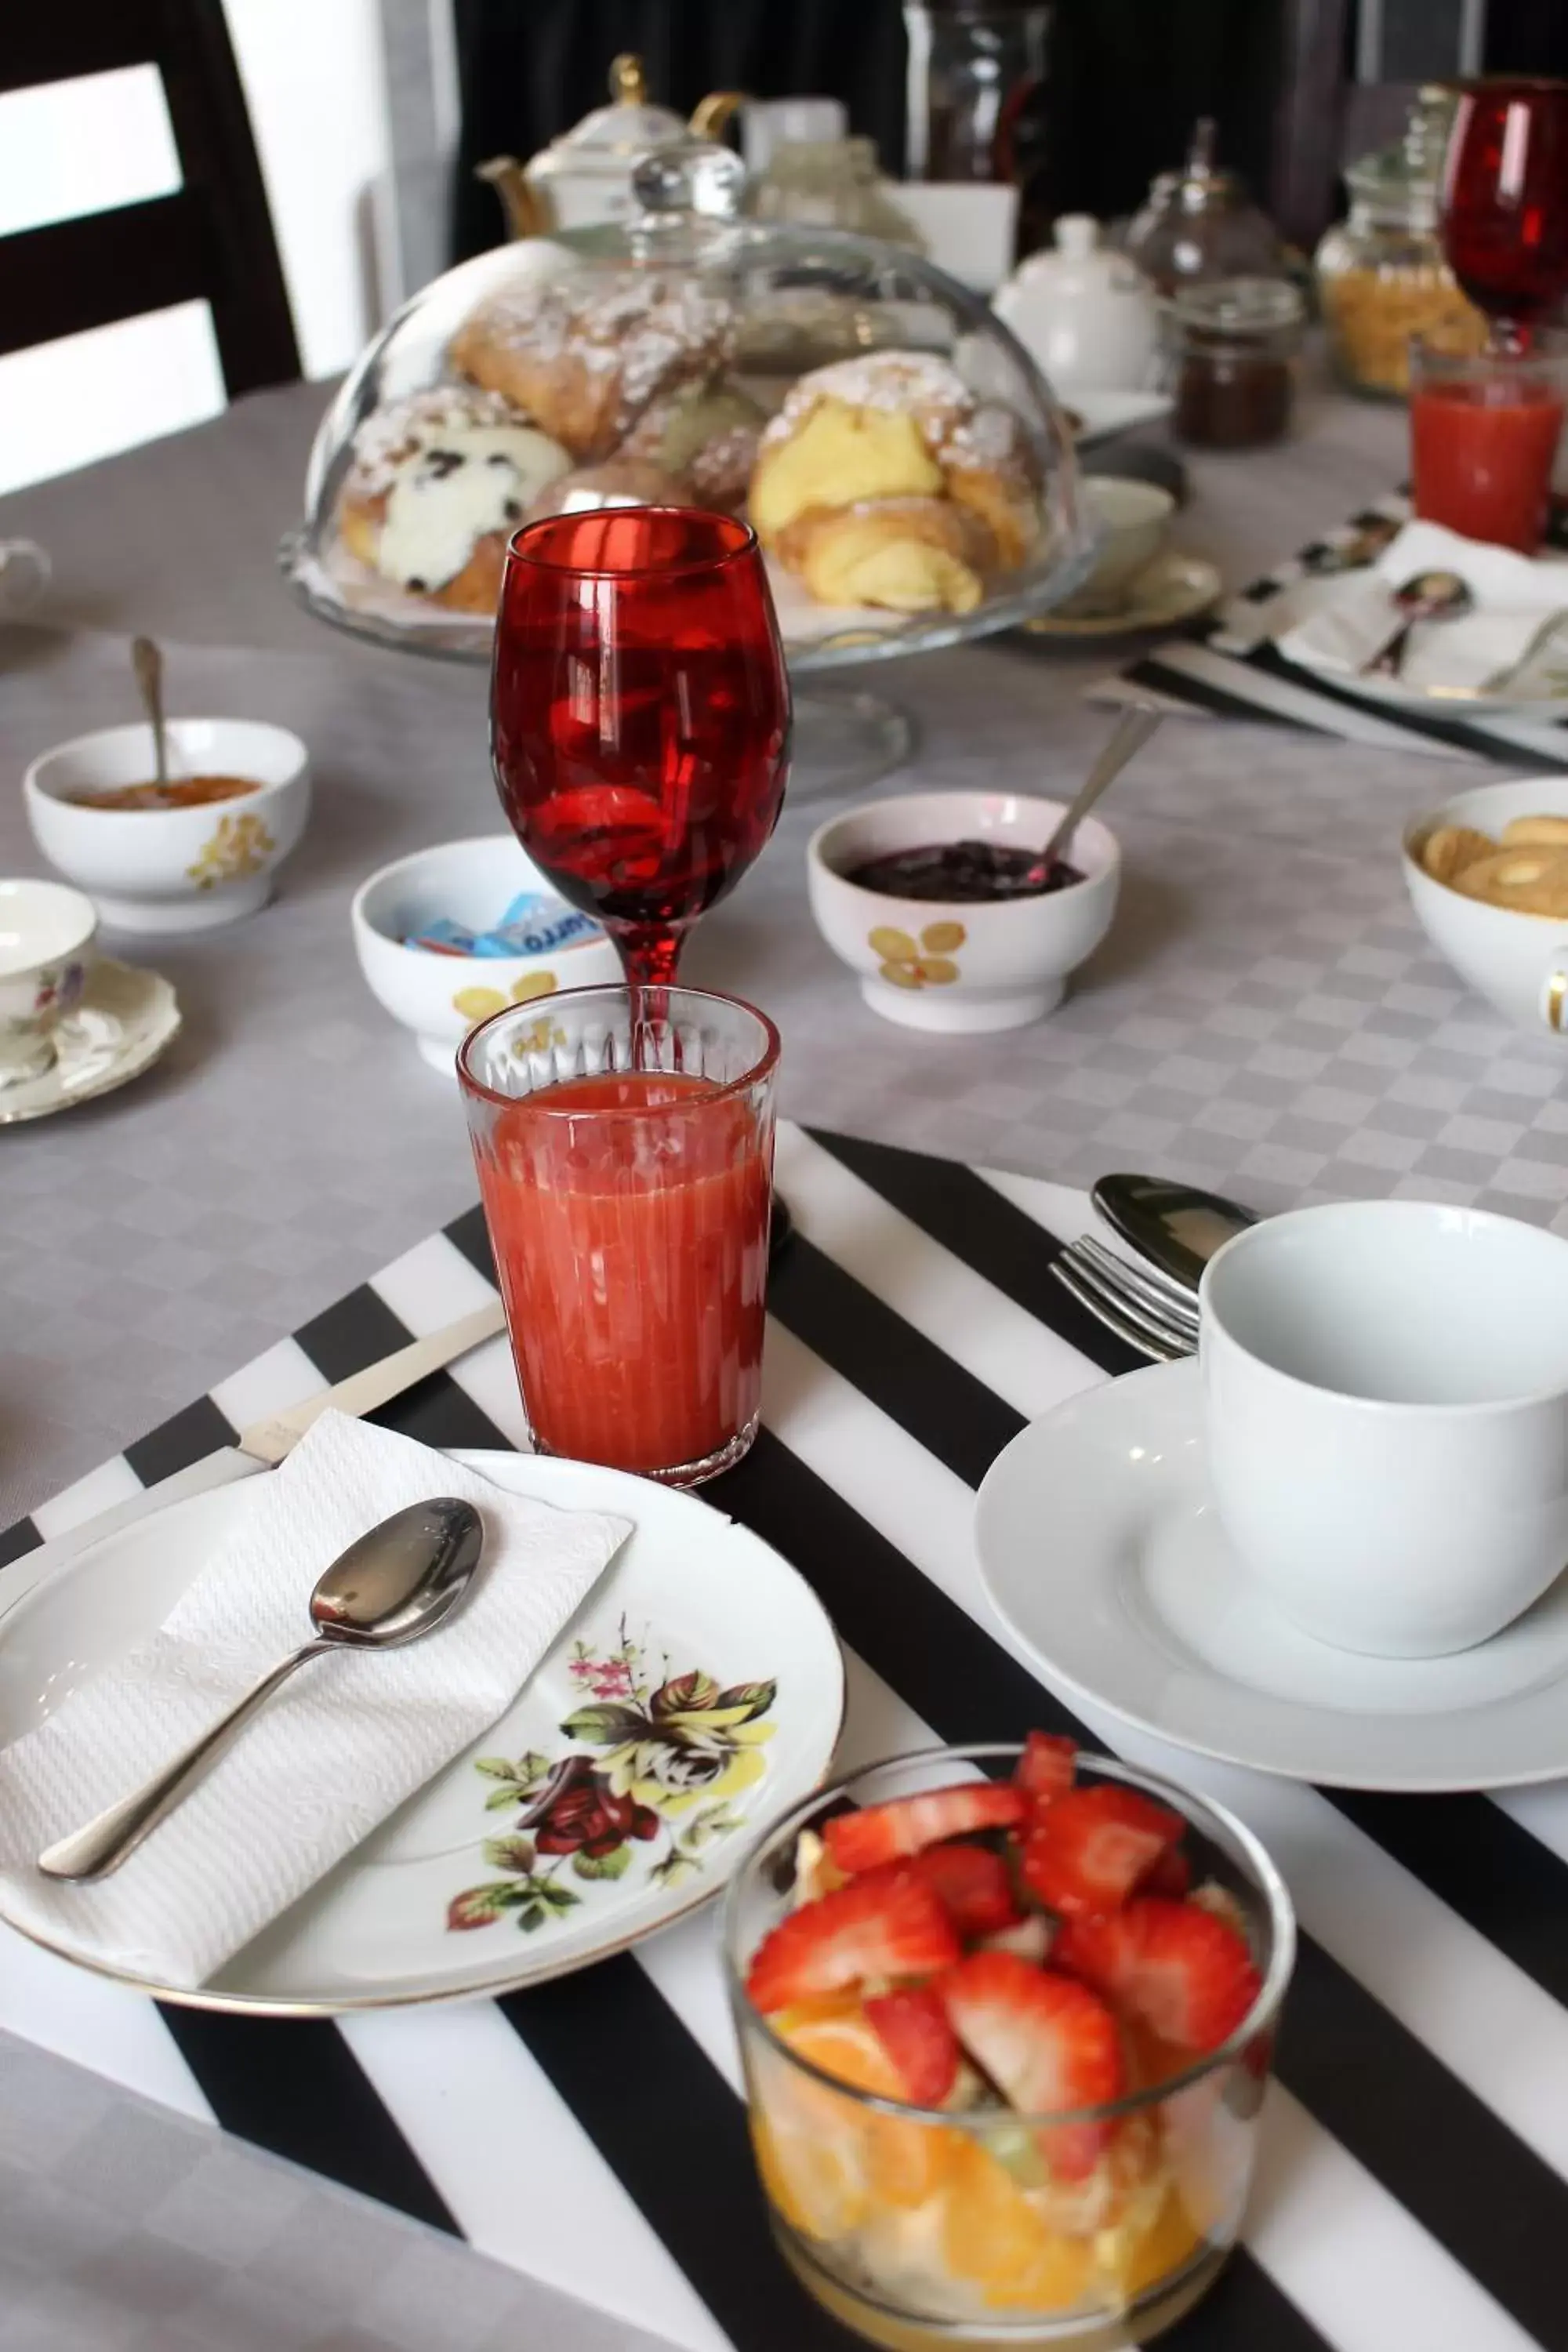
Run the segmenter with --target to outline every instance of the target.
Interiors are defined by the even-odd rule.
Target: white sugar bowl
[[[1153,373],[1159,340],[1159,310],[1153,288],[1130,258],[1100,245],[1099,225],[1088,215],[1067,215],[1055,223],[1055,247],[1028,256],[994,298],[993,309],[1019,339],[1058,394],[1146,390]]]
[[[415,936],[439,916],[478,931],[489,928],[517,894],[531,888],[548,897],[552,887],[510,834],[453,841],[400,858],[372,874],[357,889],[350,908],[353,943],[364,979],[384,1009],[413,1034],[423,1059],[455,1080],[456,1051],[474,1024],[506,1007],[561,990],[609,982],[621,978],[620,956],[606,933],[573,914],[568,921],[546,919],[543,929],[559,936],[542,940],[537,952],[494,958],[435,951],[411,944]]]

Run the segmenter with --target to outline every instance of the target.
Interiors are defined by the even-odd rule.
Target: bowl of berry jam
[[[1064,803],[1005,793],[962,792],[917,793],[873,802],[825,823],[807,845],[808,894],[814,918],[827,945],[857,975],[865,1002],[880,1015],[908,1026],[958,1034],[1006,1029],[1039,1019],[1061,1003],[1069,975],[1094,951],[1113,920],[1120,879],[1120,853],[1114,836],[1092,817],[1079,824],[1067,859],[1047,860],[1044,848],[1065,811]]]
[[[888,2352],[1108,2352],[1146,2345],[1184,2317],[1215,2281],[1240,2234],[1279,2008],[1292,1970],[1296,1935],[1289,1896],[1263,1847],[1235,1817],[1188,1789],[1038,1730],[1024,1743],[934,1749],[861,1769],[773,1823],[731,1879],[725,1901],[724,1960],[745,2079],[750,2132],[773,2234],[782,2259],[832,2316]]]

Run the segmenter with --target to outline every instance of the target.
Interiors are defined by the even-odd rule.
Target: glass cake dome
[[[282,560],[296,593],[321,618],[387,645],[449,658],[487,662],[507,539],[521,521],[558,510],[627,502],[710,504],[748,515],[763,543],[795,676],[945,645],[1011,625],[1060,601],[1083,580],[1093,554],[1065,416],[1027,353],[981,299],[913,253],[858,235],[741,219],[743,166],[729,149],[692,138],[648,152],[633,173],[637,212],[615,225],[522,238],[453,268],[409,301],[365,350],[321,423],[309,465],[304,523],[286,540]]]

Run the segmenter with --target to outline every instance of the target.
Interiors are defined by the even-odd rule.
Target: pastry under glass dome
[[[305,522],[284,541],[283,562],[296,594],[322,619],[385,645],[441,657],[488,663],[504,541],[520,520],[564,508],[632,502],[723,505],[750,516],[763,541],[794,677],[952,644],[1014,625],[1068,596],[1089,569],[1094,530],[1081,511],[1068,423],[1032,361],[984,302],[916,255],[868,237],[740,219],[742,166],[729,150],[691,139],[645,156],[634,178],[640,212],[626,222],[521,239],[453,268],[407,303],[365,351],[322,420],[309,466]],[[833,366],[821,385],[799,380]]]

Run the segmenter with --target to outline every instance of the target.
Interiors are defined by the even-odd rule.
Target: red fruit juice
[[[1533,553],[1541,543],[1547,526],[1552,464],[1563,420],[1563,404],[1550,389],[1459,383],[1423,386],[1411,398],[1411,420],[1415,514],[1474,539]],[[1489,396],[1502,388],[1510,393],[1506,400]]]
[[[529,1422],[542,1451],[641,1473],[666,1473],[709,1460],[751,1429],[759,1410],[771,1190],[772,1119],[746,1093],[694,1076],[638,1073],[575,1078],[494,1108],[489,1133],[475,1148],[482,1198]]]

